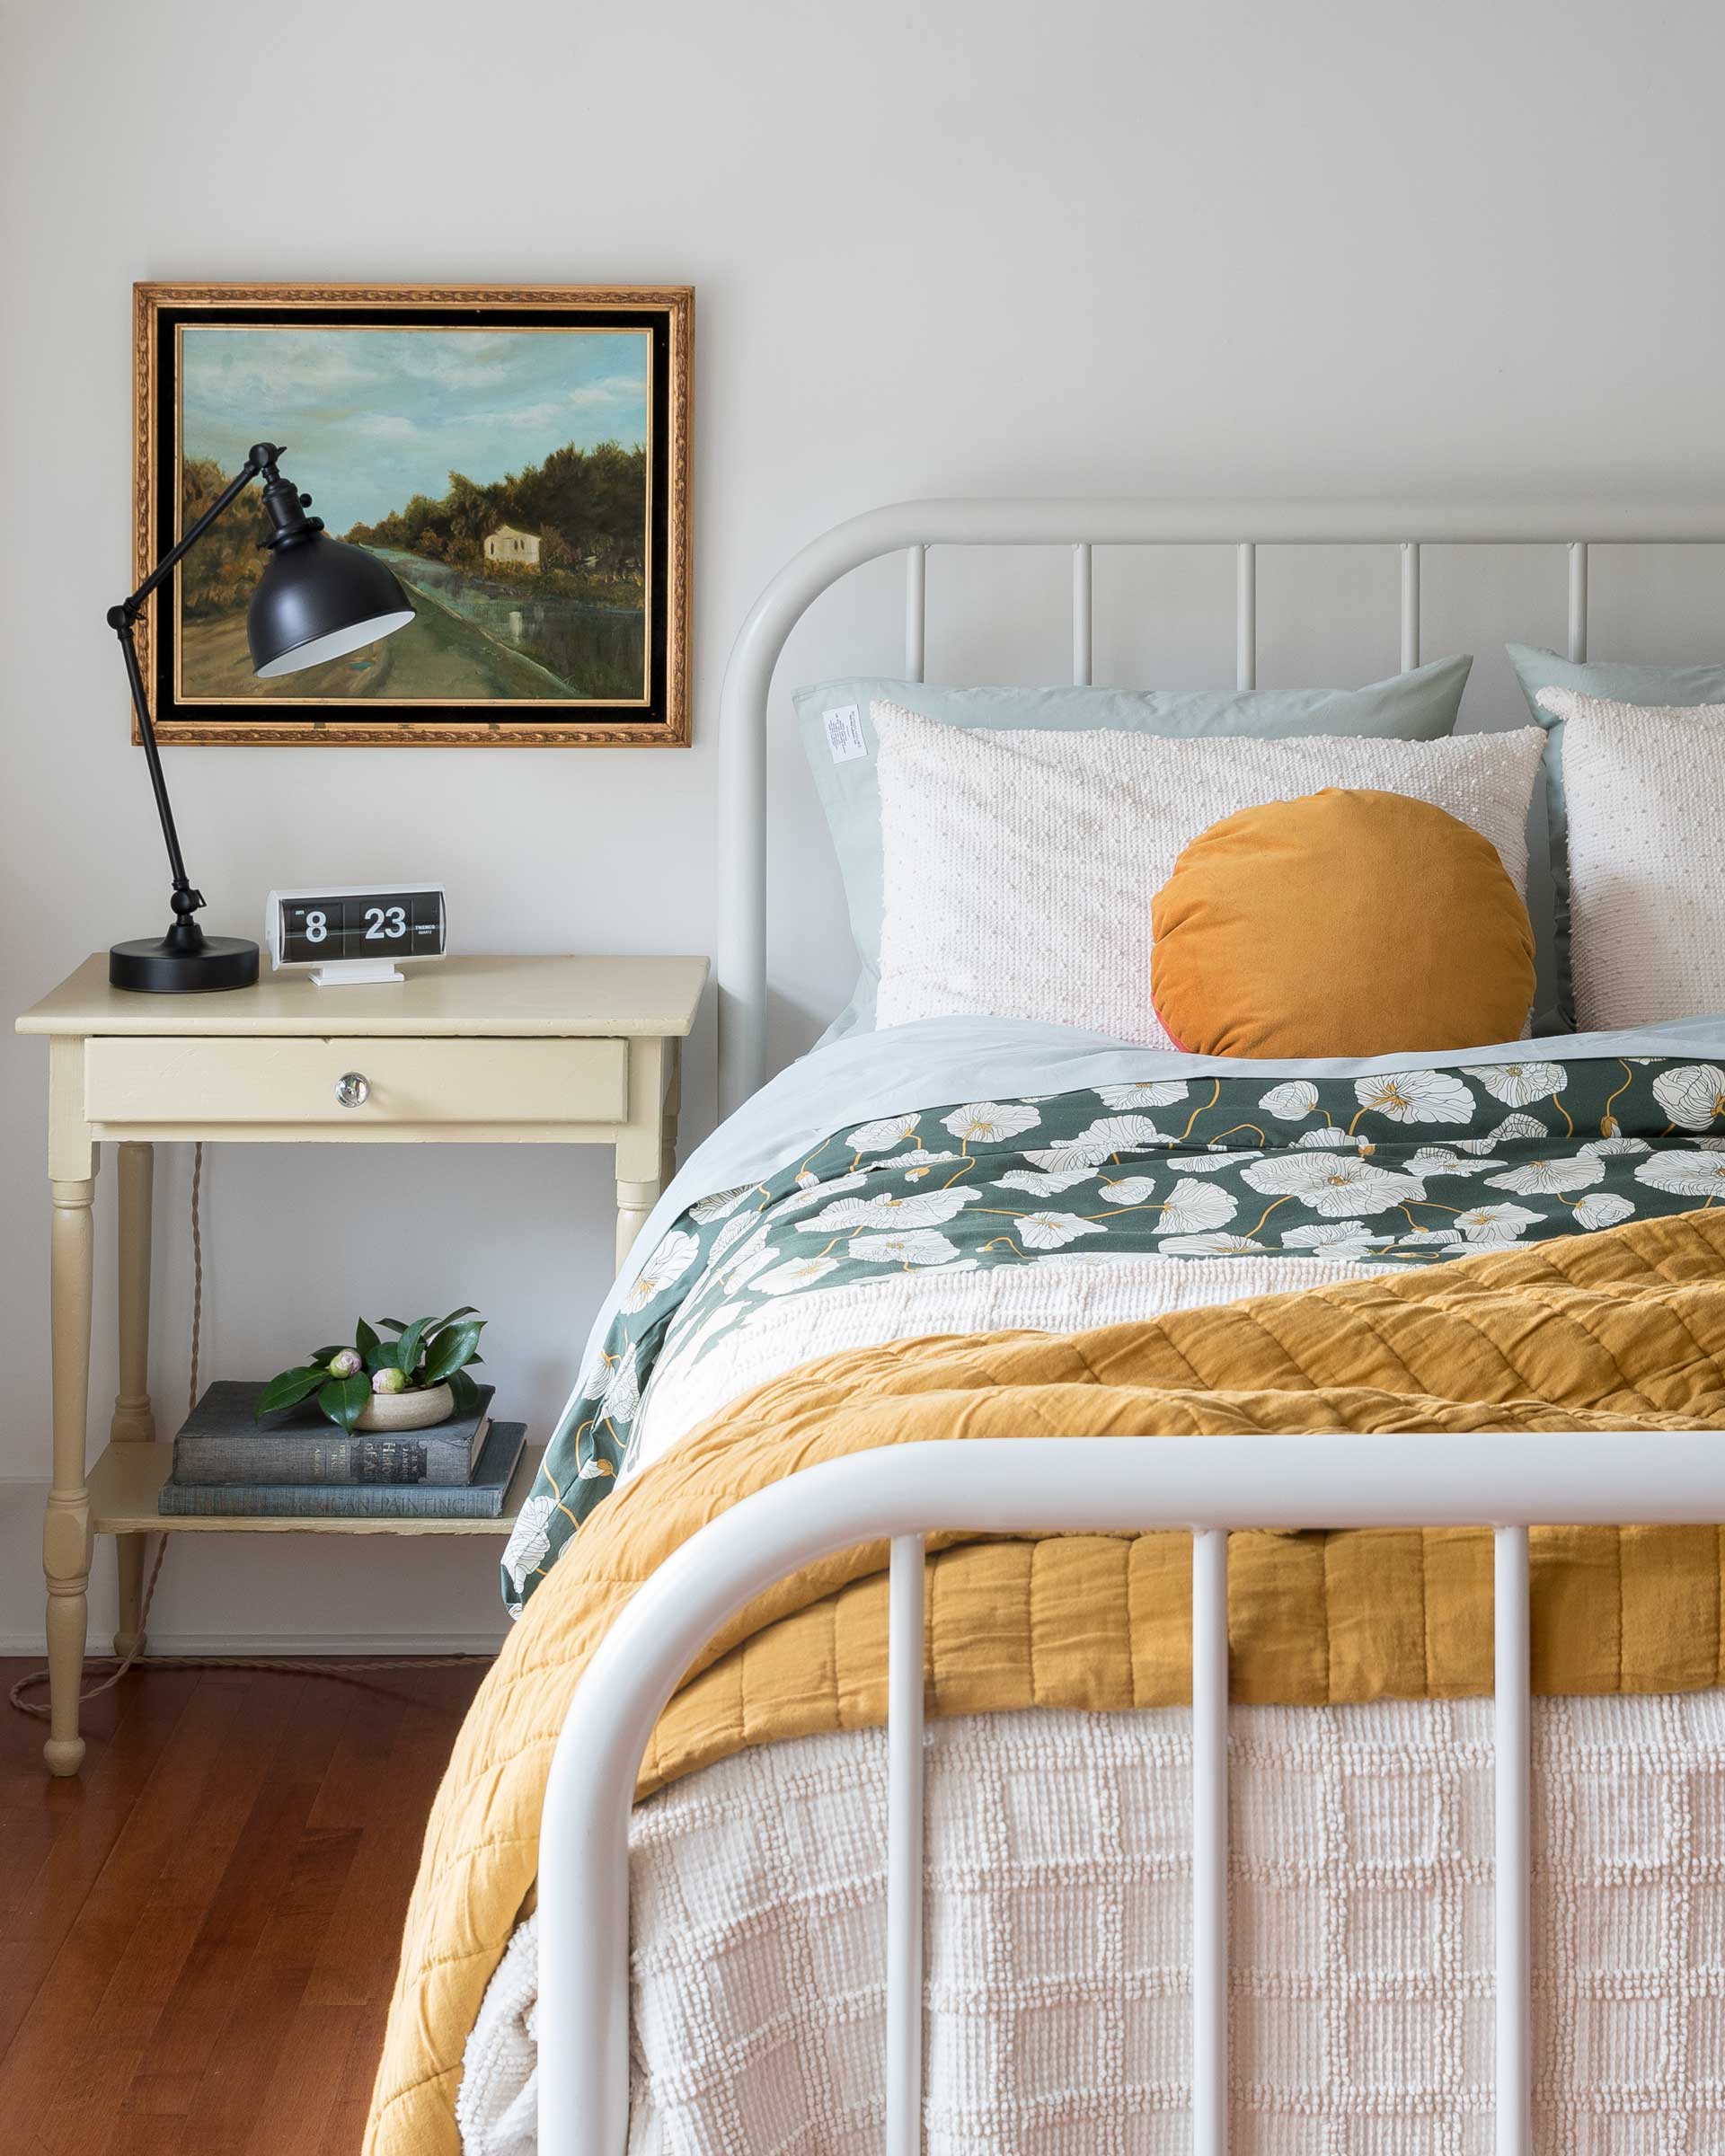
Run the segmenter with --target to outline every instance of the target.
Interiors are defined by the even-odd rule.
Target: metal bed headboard
[[[1255,686],[1257,667],[1256,551],[1259,546],[1393,545],[1400,550],[1399,648],[1404,670],[1420,664],[1421,546],[1562,546],[1568,557],[1568,657],[1586,658],[1589,544],[1725,543],[1725,508],[1717,504],[1606,504],[1594,500],[1454,503],[1394,499],[1335,501],[1128,499],[934,499],[882,507],[840,524],[805,547],[773,579],[746,619],[731,652],[721,691],[720,753],[719,1072],[721,1112],[732,1113],[766,1077],[766,729],[772,678],[787,638],[813,601],[849,571],[892,552],[907,554],[904,676],[913,681],[924,677],[927,555],[931,546],[1069,546],[1072,551],[1072,682],[1082,686],[1092,680],[1092,549],[1101,546],[1229,546],[1236,552],[1234,681],[1243,690]]]

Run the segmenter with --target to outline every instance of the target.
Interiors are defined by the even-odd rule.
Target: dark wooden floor
[[[352,2156],[358,2148],[406,1903],[429,1806],[481,1667],[427,1671],[408,1663],[378,1676],[384,1691],[289,1675],[232,1672],[134,1674],[85,1711],[88,1750],[81,1779],[50,1781],[40,1767],[43,1725],[0,1703],[0,2149],[36,2156]],[[8,1686],[27,1666],[0,1662],[0,1685]]]

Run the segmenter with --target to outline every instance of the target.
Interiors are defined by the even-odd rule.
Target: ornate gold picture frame
[[[332,535],[378,552],[410,593],[417,618],[384,642],[281,679],[257,679],[245,655],[244,612],[264,558],[257,499],[242,498],[177,571],[137,626],[140,656],[163,742],[339,746],[683,746],[688,743],[689,474],[693,295],[689,287],[259,285],[135,286],[135,561],[137,581],[240,466],[253,440],[282,443]]]

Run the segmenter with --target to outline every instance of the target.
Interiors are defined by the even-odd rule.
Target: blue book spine
[[[417,1484],[332,1485],[164,1482],[158,1496],[158,1513],[170,1516],[362,1517],[500,1518],[509,1483],[525,1443],[525,1425],[493,1422],[472,1482],[464,1485]]]

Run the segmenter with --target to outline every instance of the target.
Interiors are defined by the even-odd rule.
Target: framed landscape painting
[[[258,680],[247,657],[245,617],[267,526],[256,490],[242,496],[180,566],[137,630],[160,738],[167,742],[400,746],[687,744],[688,480],[693,293],[687,288],[146,285],[135,287],[135,563],[137,581],[241,467],[252,442],[272,440],[332,535],[377,553],[406,588],[416,618],[384,641],[290,676]]]

